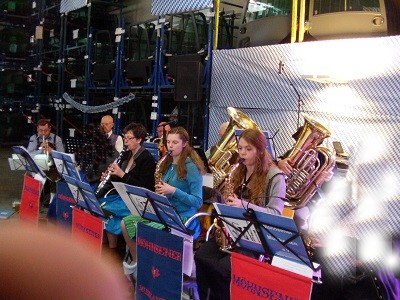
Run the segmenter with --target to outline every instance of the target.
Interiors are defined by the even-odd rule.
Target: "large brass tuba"
[[[232,107],[228,107],[227,111],[230,117],[229,125],[217,144],[211,148],[208,162],[213,174],[213,182],[215,188],[222,189],[224,180],[225,178],[230,172],[231,167],[237,162],[238,158],[236,141],[234,137],[236,129],[244,129],[253,128],[260,129],[259,126],[244,113]]]
[[[307,116],[304,116],[305,122],[302,130],[293,148],[289,153],[288,157],[291,161],[293,170],[289,175],[286,181],[287,187],[286,197],[288,200],[286,206],[294,209],[304,207],[308,202],[322,183],[326,181],[326,177],[323,172],[332,168],[335,163],[335,155],[327,147],[318,146],[323,140],[331,135],[330,131],[320,123]]]

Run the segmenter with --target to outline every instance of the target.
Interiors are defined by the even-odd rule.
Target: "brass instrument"
[[[166,158],[170,156],[171,152],[172,151],[167,151],[166,155],[159,160],[156,166],[155,173],[154,172],[155,185],[159,184],[161,182],[162,176],[161,172],[160,171],[161,164],[165,161]]]
[[[219,218],[215,218],[214,221],[215,231],[214,236],[215,234],[215,240],[217,244],[220,248],[225,248],[228,246],[229,242],[229,237],[225,231],[225,228],[222,222]],[[243,159],[239,159],[239,160],[235,165],[234,164],[230,170],[230,172],[225,179],[225,184],[224,186],[223,197],[225,203],[227,198],[234,195],[234,187],[232,181],[232,176],[236,169],[241,165],[244,160]]]
[[[228,107],[227,110],[230,117],[229,125],[217,144],[211,148],[209,159],[208,163],[213,175],[214,187],[222,190],[225,178],[230,172],[231,167],[236,161],[231,162],[238,159],[233,154],[237,154],[237,146],[236,141],[234,138],[236,129],[246,129],[251,128],[260,129],[258,125],[244,113],[232,107]]]
[[[107,170],[106,173],[105,177],[103,179],[99,184],[95,192],[95,194],[97,198],[101,198],[103,195],[105,191],[104,188],[105,186],[109,181],[111,177],[111,171]],[[126,148],[125,146],[121,152],[120,152],[118,156],[114,161],[113,163],[120,165],[121,162],[124,155],[128,150],[127,146]]]
[[[165,156],[166,152],[166,145],[165,145],[163,140],[165,139],[162,137],[160,138],[156,138],[153,140],[153,144],[154,143],[158,144],[158,150],[160,159],[161,158]]]
[[[290,208],[294,209],[304,207],[308,202],[322,183],[327,181],[323,172],[332,168],[335,163],[335,155],[327,148],[318,146],[323,140],[331,135],[330,131],[320,123],[307,116],[304,116],[305,122],[299,137],[288,156],[291,161],[293,170],[289,175],[286,181],[287,188],[286,195],[288,202],[284,204]],[[322,159],[318,158],[319,153]]]

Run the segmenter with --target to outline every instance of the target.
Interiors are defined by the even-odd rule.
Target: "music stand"
[[[64,178],[68,185],[75,200],[78,207],[87,211],[93,215],[104,219],[108,219],[111,217],[112,213],[103,209],[97,199],[90,185],[86,183],[64,174]]]
[[[112,182],[117,191],[130,210],[133,215],[139,216],[148,220],[160,223],[164,225],[167,231],[175,230],[188,235],[192,235],[182,221],[174,206],[169,201],[167,197],[160,195],[145,188],[130,185],[119,182]]]
[[[271,257],[279,257],[305,265],[312,269],[315,273],[320,267],[315,267],[307,251],[302,238],[293,219],[276,215],[269,214],[264,212],[251,209],[238,208],[218,203],[213,203],[219,217],[225,225],[233,241],[233,247],[237,246],[252,252],[265,253]]]
[[[74,159],[72,154],[69,154],[53,150],[52,152],[52,156],[57,170],[60,176],[63,177],[66,175],[71,177],[79,181],[81,180],[79,172],[77,169],[75,160]]]
[[[33,178],[39,177],[39,179],[43,184],[46,179],[46,175],[43,171],[37,164],[32,157],[25,147],[21,146],[12,146],[12,150],[15,155],[17,155],[19,161],[21,165],[15,165],[16,161],[14,158],[13,161],[15,169],[23,169],[31,173]],[[11,166],[11,161],[10,163],[10,168]]]

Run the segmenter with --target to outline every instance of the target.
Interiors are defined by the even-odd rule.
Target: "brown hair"
[[[125,134],[129,131],[132,131],[133,135],[138,139],[142,139],[141,140],[140,144],[142,145],[145,140],[147,136],[147,131],[145,127],[142,124],[133,122],[129,124],[123,129],[123,134]]]
[[[253,203],[257,205],[261,204],[261,199],[255,197],[260,197],[264,196],[266,192],[267,178],[267,174],[272,164],[274,163],[270,155],[266,149],[267,141],[265,136],[260,130],[256,129],[247,129],[242,132],[239,138],[244,140],[256,148],[257,152],[257,157],[256,155],[257,162],[252,176],[248,186],[250,190],[250,196],[248,200]],[[246,173],[246,165],[240,165],[232,175],[233,179],[232,179],[234,187],[236,188],[241,185],[245,177]]]
[[[50,128],[51,126],[50,120],[46,119],[41,119],[37,122],[37,126],[43,126],[48,125]]]
[[[183,149],[178,161],[177,166],[177,175],[179,179],[185,179],[187,174],[186,166],[185,162],[186,162],[187,157],[190,157],[194,163],[198,168],[201,174],[205,174],[205,167],[203,162],[200,157],[197,153],[189,144],[189,134],[184,128],[179,126],[179,127],[172,128],[168,134],[178,134],[182,141],[187,143]],[[172,164],[173,158],[170,156],[165,159],[163,163],[160,167],[161,174],[165,174],[166,171],[171,164]]]

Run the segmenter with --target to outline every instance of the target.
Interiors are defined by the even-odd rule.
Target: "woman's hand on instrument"
[[[112,175],[122,178],[125,174],[125,172],[117,165],[119,164],[114,163],[110,164],[110,165],[108,169],[111,175]]]
[[[226,204],[230,206],[237,207],[242,207],[242,203],[241,199],[240,199],[235,195],[233,196],[229,196],[225,201]]]
[[[160,194],[161,195],[166,195],[175,193],[176,189],[176,188],[168,184],[163,181],[159,181],[161,182],[155,185],[155,189],[156,193]]]

